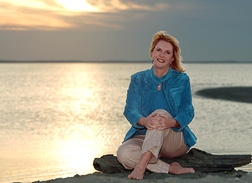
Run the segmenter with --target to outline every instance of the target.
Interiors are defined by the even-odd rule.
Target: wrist
[[[174,127],[176,128],[180,128],[180,125],[177,120],[173,119],[174,120],[173,124],[174,122]]]
[[[138,122],[137,125],[140,126],[145,126],[145,125],[144,121],[145,117],[141,117]]]

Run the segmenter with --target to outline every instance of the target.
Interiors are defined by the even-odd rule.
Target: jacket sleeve
[[[131,81],[129,87],[127,91],[127,96],[125,109],[123,115],[124,113],[124,115],[134,128],[141,129],[145,128],[142,126],[138,126],[137,124],[140,118],[144,116],[139,113],[139,107],[137,98],[137,94],[135,90],[134,82],[134,78],[132,77],[131,76]]]
[[[191,122],[194,117],[194,108],[192,104],[192,101],[191,90],[189,78],[188,78],[186,82],[183,90],[181,94],[180,102],[178,108],[178,112],[175,118],[173,119],[177,120],[180,125],[180,127],[179,129],[175,128],[172,128],[176,131],[181,131]]]

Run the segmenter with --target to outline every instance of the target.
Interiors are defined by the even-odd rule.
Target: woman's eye
[[[168,51],[165,53],[170,54],[170,52]]]

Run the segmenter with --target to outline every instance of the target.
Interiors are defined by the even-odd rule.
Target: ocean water
[[[28,182],[73,176],[77,174],[82,175],[95,172],[92,165],[94,157],[99,157],[105,154],[115,154],[125,135],[130,126],[123,114],[130,74],[150,68],[152,64],[101,64],[79,63],[72,64],[66,63],[38,64],[0,64],[0,182],[4,183],[11,182]],[[203,98],[194,94],[199,89],[228,86],[252,86],[252,64],[185,64],[187,72],[190,77],[195,111],[195,117],[189,126],[199,139],[194,147],[216,154],[252,154],[252,104]],[[252,172],[252,164],[239,169]]]

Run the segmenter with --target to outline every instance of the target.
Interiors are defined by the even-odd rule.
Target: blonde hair
[[[181,50],[179,46],[179,41],[175,38],[172,36],[168,34],[165,34],[165,31],[158,31],[153,37],[153,38],[150,49],[150,56],[154,49],[155,47],[160,40],[162,40],[170,43],[173,47],[173,57],[174,59],[171,64],[171,68],[181,72],[184,72],[185,70],[182,66],[182,61]]]

